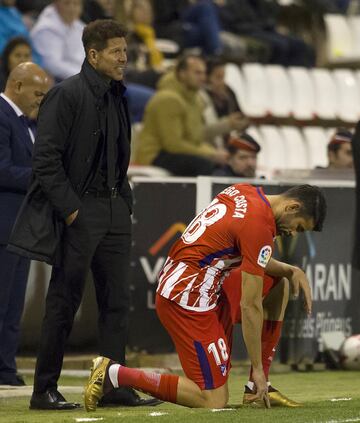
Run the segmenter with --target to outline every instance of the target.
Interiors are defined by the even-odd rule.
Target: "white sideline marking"
[[[233,411],[236,409],[232,408],[224,408],[220,409],[213,409],[210,411],[215,412],[229,411]]]
[[[75,418],[75,421],[78,422],[89,422],[98,421],[105,420],[102,417],[100,418]]]
[[[339,420],[332,420],[324,422],[325,423],[345,423],[356,422],[360,422],[360,416],[358,417],[345,419]]]
[[[153,412],[148,415],[150,416],[154,416],[154,417],[166,415],[169,413],[163,412]]]
[[[349,401],[353,399],[351,398],[334,398],[329,400],[332,402],[343,401]]]

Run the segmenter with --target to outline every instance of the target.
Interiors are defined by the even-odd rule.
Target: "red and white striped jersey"
[[[264,277],[265,268],[272,254],[274,238],[276,234],[275,220],[270,205],[261,188],[257,188],[250,185],[236,184],[225,189],[188,225],[181,237],[172,247],[168,257],[159,275],[158,294],[177,303],[184,308],[195,311],[205,311],[213,309],[217,304],[223,280],[231,269],[241,265],[242,269],[248,273]]]

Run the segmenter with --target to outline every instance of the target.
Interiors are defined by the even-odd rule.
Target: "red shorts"
[[[176,303],[156,294],[156,311],[161,322],[173,340],[177,352],[185,375],[203,390],[218,388],[226,383],[231,366],[231,354],[233,325],[241,320],[240,302],[241,298],[241,269],[236,269],[225,279],[218,305],[213,310],[202,312],[196,312],[184,309]],[[263,297],[265,297],[278,280],[265,275],[263,290]]]
[[[226,298],[226,303],[228,304],[231,317],[233,323],[241,323],[241,310],[240,305],[242,288],[241,275],[241,267],[231,271],[228,277],[224,281],[222,288],[222,296]],[[264,274],[263,285],[263,290],[262,297],[265,298],[269,293],[272,288],[279,282],[281,278],[275,278]]]
[[[194,382],[203,390],[214,389],[220,387],[226,383],[231,365],[230,360],[233,323],[225,305],[225,300],[222,300],[216,308],[209,311],[201,312],[196,312],[184,309],[174,302],[157,295],[156,298],[156,311],[161,322],[171,337],[173,341],[183,369],[186,376]]]

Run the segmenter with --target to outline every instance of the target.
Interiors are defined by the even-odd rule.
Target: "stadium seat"
[[[263,141],[263,146],[264,154],[266,158],[266,164],[265,168],[272,172],[277,170],[277,169],[281,170],[286,168],[286,156],[285,149],[284,140],[281,133],[277,127],[272,125],[260,125],[259,130],[260,134]]]
[[[269,106],[269,111],[272,116],[276,117],[285,118],[291,116],[292,106],[292,97],[290,81],[287,74],[286,70],[283,66],[275,65],[269,65],[265,67],[265,73],[268,86]]]
[[[359,88],[357,79],[355,76],[354,72],[348,69],[337,69],[333,71],[333,77],[335,82],[337,95],[336,94],[337,116],[342,120],[348,122],[356,122],[360,115],[360,103]]]
[[[238,102],[242,110],[247,114],[245,110],[246,106],[245,105],[245,91],[243,78],[240,69],[236,64],[232,63],[228,63],[225,67],[225,81],[228,86],[233,90],[236,96]]]
[[[257,126],[251,126],[247,128],[246,132],[250,134],[258,143],[261,147],[261,149],[257,156],[257,167],[259,171],[263,171],[266,170],[266,160],[264,143],[260,132]]]
[[[336,101],[336,86],[332,75],[330,71],[326,69],[315,68],[310,70],[310,74],[313,81],[314,89],[315,106],[315,110],[316,116],[322,119],[335,119],[336,117],[337,106]]]
[[[286,159],[286,169],[305,169],[309,168],[307,147],[305,141],[301,132],[297,127],[291,126],[283,126],[279,128],[279,129],[282,136],[284,140],[285,153]]]
[[[319,127],[306,127],[302,130],[307,148],[309,168],[313,169],[318,166],[325,167],[328,165],[327,150],[327,146],[329,139],[326,132],[323,128]]]
[[[346,17],[344,15],[336,14],[325,14],[324,19],[325,24],[327,45],[326,44],[327,57],[328,63],[340,63],[352,60],[354,59],[354,53],[352,33]]]
[[[352,15],[347,17],[348,25],[350,29],[352,40],[352,48],[353,50],[352,53],[355,58],[360,59],[360,16],[358,15]]]
[[[300,120],[312,120],[315,116],[315,107],[314,84],[309,71],[307,68],[299,67],[290,67],[288,70],[288,75],[290,82],[292,94],[292,102],[291,107],[294,118]]]
[[[245,114],[252,117],[263,117],[269,114],[269,107],[268,84],[263,64],[249,63],[242,66],[242,72],[244,84],[243,83],[244,91],[244,102],[242,106]]]

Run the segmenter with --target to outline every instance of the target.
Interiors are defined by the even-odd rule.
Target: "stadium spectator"
[[[228,143],[229,158],[226,165],[221,168],[216,169],[213,173],[214,176],[241,177],[252,178],[256,176],[257,159],[257,155],[261,149],[259,144],[255,141],[253,137],[247,133],[237,134],[231,133]]]
[[[81,41],[81,37],[84,25],[80,18],[82,11],[82,0],[55,0],[43,10],[39,16],[37,21],[31,31],[31,38],[36,49],[42,57],[44,68],[59,81],[76,74],[80,71],[84,56],[84,51]]]
[[[353,162],[352,143],[351,143],[353,135],[350,131],[345,128],[339,128],[335,132],[330,141],[327,148],[328,152],[328,157],[329,163],[327,169],[334,170],[349,169],[353,169]]]
[[[285,66],[305,66],[310,67],[315,65],[315,54],[313,48],[299,38],[289,34],[283,34],[277,31],[276,26],[276,17],[278,9],[278,5],[276,1],[272,0],[213,0],[217,5],[219,15],[221,23],[228,31],[260,41],[268,45],[270,52],[269,63],[278,64]]]
[[[126,80],[130,82],[142,84],[154,88],[165,70],[163,56],[156,46],[156,35],[153,26],[153,12],[151,4],[149,0],[133,0],[128,14],[129,18],[126,25],[130,28],[128,39],[128,64],[126,72]]]
[[[176,175],[188,176],[207,175],[212,173],[216,164],[225,165],[228,154],[223,148],[217,149],[208,142],[217,135],[229,132],[233,129],[241,130],[247,125],[247,121],[240,115],[226,118],[226,124],[205,125],[203,119],[204,103],[200,95],[200,89],[204,86],[206,73],[206,66],[203,59],[195,55],[186,55],[179,60],[175,72],[168,73],[160,81],[158,91],[150,101],[146,109],[143,128],[139,135],[139,144],[135,156],[135,160],[138,164],[153,165],[164,168]]]
[[[0,92],[5,88],[6,82],[11,71],[20,63],[27,62],[32,60],[32,54],[30,42],[25,38],[20,36],[11,39],[4,48],[3,53],[1,57],[0,64]]]
[[[22,16],[16,7],[16,0],[2,0],[0,3],[0,23],[1,21],[0,30],[0,55],[2,54],[5,47],[8,42],[13,38],[17,36],[22,36],[30,40],[29,32],[23,21]],[[33,53],[35,62],[41,65],[41,58],[37,51],[34,50]]]
[[[314,230],[321,231],[326,212],[326,202],[323,194],[318,187],[307,185],[295,187],[278,195],[265,195],[260,187],[238,184],[227,188],[221,193],[193,220],[173,246],[159,276],[156,300],[156,310],[159,318],[174,342],[185,376],[170,374],[160,374],[128,368],[105,357],[95,358],[84,396],[86,411],[94,411],[100,398],[115,387],[124,385],[136,387],[163,400],[189,407],[208,408],[222,408],[226,406],[229,396],[227,380],[231,366],[232,325],[241,317],[242,333],[251,363],[251,375],[244,394],[243,404],[254,402],[259,406],[279,405],[296,408],[300,404],[290,400],[273,387],[268,380],[269,371],[280,336],[291,284],[297,297],[301,289],[304,295],[306,313],[311,314],[312,302],[310,285],[305,273],[299,268],[272,259],[275,235],[294,235],[299,232]]]
[[[25,385],[23,378],[18,374],[15,359],[19,339],[20,327],[20,321],[23,310],[30,260],[6,251],[6,247],[16,216],[24,198],[30,182],[32,153],[34,138],[33,128],[28,124],[28,119],[36,119],[41,100],[49,88],[49,77],[39,66],[30,62],[26,62],[18,65],[11,71],[6,84],[5,91],[0,94],[0,238],[0,353],[0,385],[9,385],[18,386]]]
[[[83,40],[86,58],[79,74],[56,85],[45,97],[40,108],[38,129],[34,151],[33,164],[34,179],[19,216],[8,248],[15,252],[52,263],[52,273],[46,300],[46,308],[34,380],[34,391],[29,405],[33,409],[65,410],[78,408],[78,404],[66,401],[56,388],[62,367],[65,344],[81,301],[85,282],[90,267],[93,274],[99,311],[100,350],[123,363],[125,359],[129,305],[129,287],[128,280],[131,240],[131,225],[132,193],[126,176],[130,155],[130,141],[131,131],[122,81],[126,60],[126,32],[122,26],[113,20],[96,20],[84,29]],[[155,399],[143,400],[130,388],[114,391],[110,398],[103,399],[106,406],[108,402],[127,405],[139,405],[153,403]]]
[[[154,25],[156,33],[159,38],[167,38],[176,41],[182,49],[187,48],[200,48],[204,54],[209,55],[221,54],[223,49],[220,34],[220,26],[217,14],[214,6],[211,0],[179,0],[175,1],[161,0],[153,0],[154,13],[155,19]]]
[[[86,0],[83,5],[84,7],[83,13],[81,19],[83,22],[88,23],[97,19],[105,19],[114,18],[115,12],[115,0]]]

